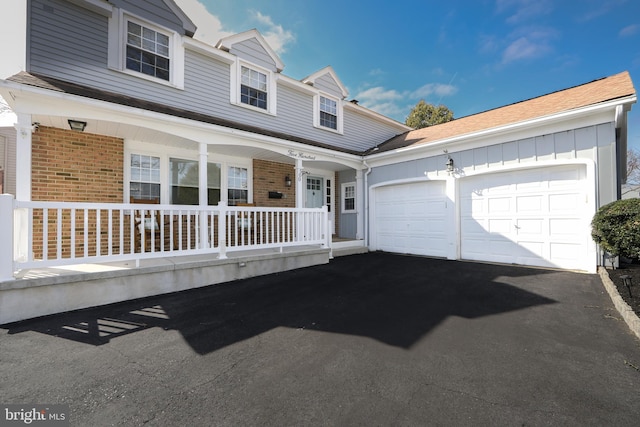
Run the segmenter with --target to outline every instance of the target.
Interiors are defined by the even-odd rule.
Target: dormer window
[[[108,64],[109,69],[142,79],[182,89],[184,88],[184,70],[185,52],[180,34],[163,26],[131,16],[119,8],[109,19]]]
[[[250,109],[258,112],[276,115],[276,95],[277,89],[275,73],[265,68],[243,61],[238,61],[232,65],[230,100],[232,104]]]
[[[258,71],[241,65],[241,103],[250,105],[262,109],[267,110],[268,105],[267,100],[268,90],[267,75]]]
[[[334,100],[320,95],[320,126],[326,127],[337,131],[337,121],[338,117],[337,110],[337,102]]]
[[[343,132],[343,108],[340,100],[325,93],[321,93],[314,96],[314,114],[313,123],[316,128],[336,132],[342,134]]]
[[[170,61],[169,36],[134,22],[128,20],[127,25],[126,60],[126,68],[135,71],[164,80],[170,81]]]

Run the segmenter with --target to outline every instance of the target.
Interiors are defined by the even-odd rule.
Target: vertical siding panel
[[[502,145],[493,145],[488,147],[488,159],[489,167],[494,166],[500,166],[503,164],[503,160]]]
[[[575,138],[576,158],[585,158],[594,160],[593,147],[597,145],[597,133],[595,127],[591,126],[591,127],[582,128],[575,131]]]
[[[558,159],[569,159],[574,158],[574,150],[575,146],[574,141],[574,135],[573,131],[567,131],[554,134],[554,142],[556,157]]]
[[[551,160],[555,158],[554,134],[549,134],[547,135],[539,136],[535,138],[536,149],[537,159],[540,161],[547,160]]]
[[[518,163],[518,146],[516,141],[503,144],[503,150],[502,148],[503,156],[503,164],[511,164]]]
[[[474,161],[476,170],[486,169],[488,166],[488,154],[487,147],[483,147],[481,148],[477,148],[473,150]]]
[[[518,141],[518,154],[520,162],[535,161],[536,159],[536,151],[535,140],[536,139],[532,138],[527,139]]]

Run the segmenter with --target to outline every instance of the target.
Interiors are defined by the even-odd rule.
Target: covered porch
[[[230,207],[224,205],[202,208],[195,206],[68,203],[56,202],[21,202],[8,195],[0,195],[0,217],[12,219],[0,227],[0,273],[0,324],[61,312],[204,286],[327,263],[333,256],[367,251],[361,241],[341,239],[334,254],[326,207],[317,209],[296,208]]]

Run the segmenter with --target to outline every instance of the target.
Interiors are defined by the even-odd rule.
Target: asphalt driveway
[[[372,253],[334,259],[330,264],[168,295],[43,318],[0,327],[0,404],[69,404],[71,425],[296,425],[595,425],[636,426],[640,417],[640,344],[617,314],[596,275]]]

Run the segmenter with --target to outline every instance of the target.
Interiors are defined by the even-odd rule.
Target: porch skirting
[[[85,308],[206,286],[257,276],[328,263],[330,258],[330,249],[314,247],[303,248],[297,247],[280,252],[266,251],[258,253],[237,253],[232,257],[225,259],[214,258],[210,255],[199,255],[145,260],[139,267],[134,267],[135,263],[115,263],[110,266],[101,266],[103,271],[95,272],[77,272],[72,266],[59,268],[60,273],[56,274],[54,269],[46,269],[39,274],[32,272],[26,277],[0,282],[0,325],[36,317]]]

